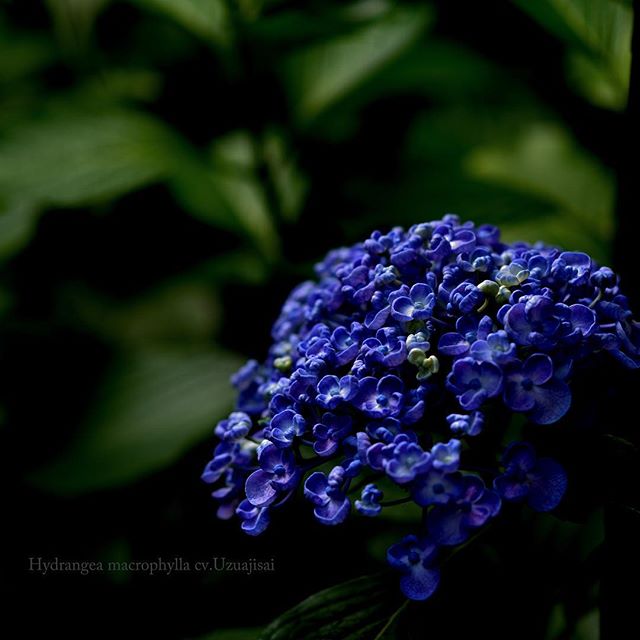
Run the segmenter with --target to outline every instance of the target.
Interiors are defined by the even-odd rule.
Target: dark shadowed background
[[[331,247],[361,240],[373,230],[438,218],[448,212],[503,227],[505,239],[540,240],[581,251],[630,273],[629,256],[613,253],[617,183],[622,167],[632,28],[632,4],[623,0],[528,0],[472,2],[221,0],[2,0],[0,6],[0,471],[3,489],[3,604],[25,603],[29,613],[17,615],[17,639],[62,633],[62,637],[251,640],[269,620],[320,588],[384,568],[384,550],[403,522],[354,522],[337,530],[317,526],[307,508],[292,507],[259,540],[242,535],[236,522],[216,521],[214,504],[198,476],[211,455],[213,426],[234,404],[228,377],[245,359],[266,354],[270,327],[290,287],[312,274],[312,265]],[[579,499],[558,518],[518,515],[490,535],[492,541],[453,563],[428,613],[424,637],[473,637],[591,640],[598,637],[597,590],[601,513]],[[274,560],[274,572],[196,571],[194,563],[215,558]],[[107,570],[108,564],[158,561],[191,563],[184,571]],[[37,559],[102,563],[102,571],[37,570]],[[592,468],[576,474],[596,486]],[[568,452],[576,433],[555,444]]]

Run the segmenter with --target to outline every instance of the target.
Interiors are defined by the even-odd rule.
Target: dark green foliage
[[[621,0],[560,0],[469,3],[369,0],[3,0],[0,4],[0,467],[8,499],[2,510],[10,533],[10,590],[55,613],[21,620],[26,638],[57,625],[70,637],[102,637],[253,638],[269,619],[331,582],[378,569],[388,537],[402,534],[406,514],[400,508],[394,520],[354,530],[346,542],[303,521],[305,536],[329,536],[331,548],[308,563],[306,579],[290,580],[304,569],[287,565],[291,542],[275,535],[262,543],[241,538],[235,527],[214,520],[214,507],[197,477],[209,456],[210,432],[234,401],[226,377],[245,357],[262,357],[269,343],[269,326],[290,287],[311,274],[311,264],[330,248],[359,240],[372,229],[436,218],[447,212],[501,225],[509,239],[547,240],[610,262],[620,119],[628,94],[632,3]],[[42,555],[108,559],[114,548],[133,558],[180,555],[200,559],[214,555],[277,556],[281,574],[264,578],[189,573],[156,581],[135,575],[53,576],[43,583],[24,571],[25,557]],[[267,629],[264,638],[371,638],[394,611],[377,581],[356,581],[365,591],[344,587],[309,598]],[[589,637],[594,624],[592,581],[586,591],[556,607],[545,600],[527,637]],[[543,589],[576,592],[562,580],[583,563],[585,554],[565,557],[566,563]],[[496,577],[523,559],[509,555],[479,563]],[[71,603],[93,616],[92,629],[58,613]],[[581,543],[592,550],[602,535],[591,528]],[[321,617],[326,597],[334,608],[330,620]],[[243,602],[241,620],[227,602]]]

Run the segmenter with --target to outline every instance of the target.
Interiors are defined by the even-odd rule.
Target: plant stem
[[[407,607],[410,601],[407,598],[403,603],[394,613],[376,636],[374,640],[382,640],[385,634],[391,627],[398,618],[404,611]]]

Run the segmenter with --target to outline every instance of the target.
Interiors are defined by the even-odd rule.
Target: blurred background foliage
[[[539,240],[589,252],[605,263],[611,260],[618,134],[628,92],[632,7],[626,0],[508,0],[477,3],[346,0],[3,0],[0,4],[0,430],[3,476],[12,488],[6,512],[19,521],[13,543],[27,555],[82,555],[103,558],[192,552],[207,557],[213,547],[253,554],[271,549],[235,541],[235,528],[214,522],[213,507],[196,477],[207,458],[213,424],[233,403],[228,377],[246,357],[262,357],[269,342],[269,327],[289,288],[311,274],[311,265],[334,245],[356,242],[375,228],[410,224],[452,212],[477,221],[501,224],[507,239]],[[210,599],[222,589],[218,580],[193,576],[161,587],[112,581],[92,576],[93,594],[113,599],[173,597],[192,612],[189,621],[173,619],[156,628],[157,637],[186,637],[212,629]],[[283,608],[275,600],[248,620],[259,625]],[[17,589],[47,592],[27,575]],[[82,587],[65,577],[64,588],[82,600]],[[284,601],[292,605],[302,594],[292,587]]]

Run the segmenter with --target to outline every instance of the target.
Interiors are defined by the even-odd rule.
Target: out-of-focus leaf
[[[0,84],[10,82],[21,78],[39,70],[52,61],[56,56],[51,43],[44,38],[31,35],[27,36],[18,36],[7,29],[0,22]]]
[[[598,640],[600,637],[600,611],[596,608],[581,618],[577,623],[574,638],[574,640]]]
[[[241,231],[253,240],[265,258],[272,260],[278,255],[279,242],[272,215],[263,187],[255,170],[257,159],[254,142],[246,131],[234,131],[215,141],[210,150],[210,163],[183,163],[172,176],[172,185],[177,197],[192,214],[207,222]]]
[[[241,221],[246,229],[250,230],[260,242],[263,249],[267,255],[273,258],[277,255],[278,239],[265,195],[261,185],[253,176],[243,175],[239,173],[218,171],[212,177],[219,192]]]
[[[383,17],[393,10],[394,2],[390,0],[361,0],[353,2],[316,4],[311,10],[300,3],[296,4],[280,0],[268,2],[269,5],[283,4],[288,5],[281,10],[274,10],[273,6],[267,7],[260,19],[249,25],[250,32],[255,39],[267,42],[269,46],[292,52],[297,47],[309,47],[324,41],[347,35],[357,28]]]
[[[58,38],[64,47],[76,53],[81,53],[86,46],[92,29],[96,19],[102,10],[106,7],[110,0],[45,0],[52,16],[54,25]]]
[[[189,213],[215,226],[230,230],[251,239],[264,255],[273,258],[277,253],[278,240],[269,209],[260,184],[254,173],[229,167],[227,163],[210,162],[198,153],[180,136],[152,117],[130,110],[115,110],[96,113],[75,111],[59,113],[25,124],[0,143],[0,196],[4,201],[16,203],[22,211],[28,211],[29,207],[62,206],[81,206],[105,201],[159,180],[168,180],[181,203]],[[222,155],[233,160],[233,155],[227,146]]]
[[[29,241],[35,231],[38,217],[38,212],[35,207],[28,203],[22,202],[13,206],[9,206],[3,209],[0,205],[0,262],[11,257],[20,251]]]
[[[287,640],[297,638],[308,640],[367,640],[384,638],[384,630],[398,608],[397,591],[391,589],[381,576],[365,576],[322,591],[311,596],[273,621],[260,636],[260,640]]]
[[[98,202],[115,197],[165,176],[169,171],[181,149],[172,134],[159,122],[147,116],[129,111],[112,111],[92,114],[77,112],[54,115],[24,125],[0,143],[0,193],[7,201],[72,206]]]
[[[162,87],[162,77],[156,72],[146,69],[109,68],[104,70],[97,76],[81,87],[79,91],[80,97],[94,104],[112,101],[132,100],[144,102],[149,102],[157,99]]]
[[[267,134],[263,143],[263,154],[269,173],[269,177],[278,200],[279,212],[285,220],[292,223],[296,220],[301,210],[308,187],[307,181],[301,172],[290,149],[288,148],[282,135],[275,131],[271,131]]]
[[[559,602],[551,610],[548,620],[544,640],[556,640],[562,637],[562,634],[566,632],[567,624],[564,608]]]
[[[513,220],[502,225],[502,237],[506,242],[525,241],[531,242],[542,241],[549,245],[571,250],[585,251],[600,263],[608,263],[610,259],[610,252],[607,243],[585,229],[579,227],[579,223],[573,217],[564,215],[559,211],[549,215],[533,216],[527,216],[527,211],[522,217],[514,213]],[[518,221],[518,216],[525,219]]]
[[[301,123],[309,121],[355,89],[391,61],[415,41],[424,30],[431,16],[424,6],[393,10],[352,33],[315,45],[291,56],[287,61],[285,69],[285,78],[293,108]]]
[[[222,352],[162,350],[136,350],[122,356],[109,373],[86,424],[66,452],[50,465],[34,473],[31,479],[37,485],[52,492],[75,494],[118,486],[136,480],[170,464],[207,433],[215,422],[232,404],[232,389],[228,381],[230,375],[238,368],[240,361],[236,356]]]
[[[134,3],[166,16],[197,36],[209,42],[225,46],[230,43],[232,34],[229,11],[225,0],[130,0]]]
[[[393,211],[393,224],[409,225],[421,220],[436,218],[447,212],[459,213],[464,219],[472,219],[479,223],[490,222],[504,228],[517,221],[534,220],[557,213],[558,206],[546,198],[508,184],[478,178],[470,174],[466,166],[468,156],[476,149],[494,145],[499,141],[505,145],[522,135],[530,121],[539,119],[543,112],[517,87],[513,90],[510,85],[507,102],[502,96],[496,104],[479,103],[469,107],[462,106],[433,108],[416,119],[406,136],[406,146],[400,165],[394,167],[389,181],[363,179],[349,185],[349,194],[367,213],[366,218],[356,217],[340,220],[353,240],[375,228],[386,228],[390,226],[389,211]]]
[[[255,251],[245,250],[238,250],[219,255],[199,266],[196,271],[208,280],[218,283],[239,282],[253,284],[261,284],[266,281],[268,274],[268,266]]]
[[[479,148],[469,154],[466,164],[469,173],[476,178],[508,186],[547,200],[555,205],[566,221],[582,230],[585,235],[601,245],[600,256],[613,231],[613,218],[614,186],[612,177],[597,160],[575,144],[566,131],[553,124],[537,123],[526,130],[521,137],[510,143]],[[558,224],[553,219],[550,224]]]
[[[61,291],[61,307],[70,324],[80,325],[84,330],[89,330],[121,348],[136,348],[154,346],[204,344],[210,341],[217,328],[221,313],[218,300],[212,287],[185,277],[164,284],[136,298],[130,302],[124,303],[101,297],[95,292],[82,287],[71,286]]]
[[[631,57],[631,40],[633,11],[630,4],[613,0],[543,0],[535,3],[525,0],[514,0],[521,8],[567,43],[572,49],[568,58],[569,77],[586,97],[600,106],[615,109],[623,109],[627,99]]]
[[[375,82],[368,83],[357,93],[357,101],[361,103],[370,103],[378,98],[403,92],[408,93],[425,95],[436,102],[450,105],[452,101],[486,99],[488,95],[501,95],[508,83],[510,98],[517,92],[522,92],[523,87],[502,69],[457,42],[455,44],[435,37],[429,37],[410,47],[387,65],[376,76]]]

